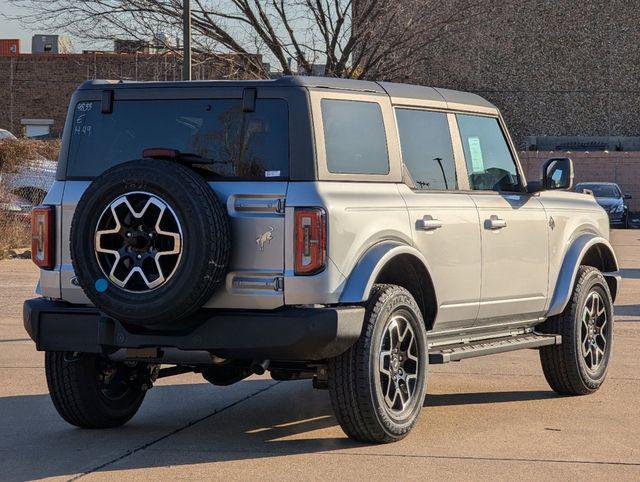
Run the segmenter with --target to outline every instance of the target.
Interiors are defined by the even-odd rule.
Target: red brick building
[[[29,54],[0,56],[0,128],[7,129],[18,135],[22,133],[21,119],[48,119],[53,120],[49,131],[54,135],[60,135],[64,125],[68,103],[72,93],[81,82],[92,79],[136,80],[145,81],[172,81],[181,79],[181,59],[173,55],[145,54],[118,54],[97,53],[55,55],[49,54],[35,55]],[[193,73],[193,80],[237,78],[244,78],[250,75],[243,70],[239,56],[229,55],[212,57],[194,62]]]

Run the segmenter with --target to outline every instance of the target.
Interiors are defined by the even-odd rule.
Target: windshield
[[[613,185],[597,184],[578,184],[576,187],[576,191],[581,192],[584,188],[592,191],[595,197],[602,197],[617,198],[621,197],[620,191],[617,187]]]
[[[71,178],[92,178],[118,163],[141,158],[144,148],[167,148],[199,156],[210,162],[202,166],[216,175],[230,178],[283,180],[287,178],[289,169],[288,110],[286,101],[279,99],[257,99],[254,112],[243,112],[241,99],[200,99],[196,100],[121,100],[114,102],[113,113],[102,113],[100,101],[80,102],[76,105],[68,158],[67,176]]]

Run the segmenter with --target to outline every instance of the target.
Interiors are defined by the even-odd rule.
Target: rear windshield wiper
[[[148,148],[144,149],[142,155],[144,158],[165,159],[173,160],[187,165],[200,164],[213,164],[217,162],[215,160],[203,157],[197,154],[191,153],[181,152],[178,150],[170,148],[158,147]]]

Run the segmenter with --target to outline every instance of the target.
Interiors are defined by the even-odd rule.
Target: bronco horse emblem
[[[269,226],[267,231],[261,234],[256,237],[256,242],[259,247],[260,251],[264,250],[265,245],[269,245],[272,239],[273,239],[273,235],[274,227],[270,226]]]

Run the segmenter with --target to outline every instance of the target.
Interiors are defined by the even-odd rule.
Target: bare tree
[[[430,45],[444,37],[465,30],[482,11],[483,0],[194,0],[192,19],[194,35],[193,44],[196,55],[234,53],[255,76],[266,77],[269,73],[257,54],[261,54],[284,74],[311,74],[314,64],[326,64],[324,75],[353,78],[400,79],[410,77],[425,59]],[[115,37],[146,40],[160,31],[181,31],[182,0],[8,0],[26,13],[16,17],[24,23],[67,32],[79,38],[95,41],[111,40]],[[179,54],[179,46],[166,44],[166,48]]]

